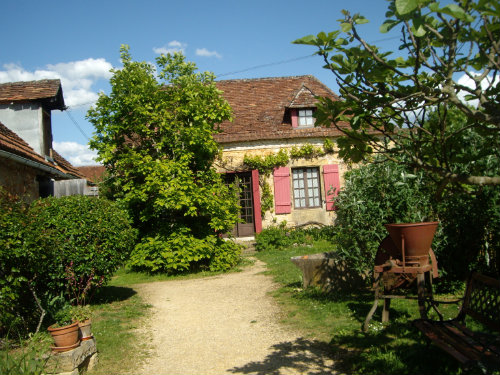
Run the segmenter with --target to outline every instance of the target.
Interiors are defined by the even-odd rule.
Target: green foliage
[[[155,237],[147,237],[142,239],[140,243],[136,246],[131,256],[129,263],[132,268],[136,270],[154,273],[160,272],[173,273],[178,273],[203,269],[208,269],[212,271],[220,271],[227,270],[236,265],[239,260],[240,248],[233,242],[227,242],[215,235],[207,236],[200,239],[194,237],[187,227],[177,227],[168,235],[162,234]]]
[[[75,305],[77,306],[72,306],[71,311],[71,317],[72,321],[78,321],[82,322],[84,321],[92,318],[92,311],[90,305]]]
[[[442,245],[435,250],[443,274],[444,274],[447,284],[456,280],[465,280],[470,271],[475,270],[487,274],[496,275],[500,274],[500,223],[500,189],[490,186],[485,186],[456,192],[452,195],[447,196],[438,203],[439,218],[442,224]]]
[[[424,171],[439,184],[462,183],[472,185],[500,185],[498,170],[494,171],[472,168],[466,173],[460,172],[464,165],[471,162],[482,164],[484,157],[497,156],[500,147],[499,84],[500,62],[498,58],[500,34],[500,14],[497,0],[454,1],[442,6],[438,1],[402,0],[390,0],[386,14],[387,18],[380,28],[383,33],[395,28],[401,28],[401,43],[398,50],[387,52],[374,45],[370,45],[362,38],[359,25],[368,22],[363,16],[343,11],[344,17],[339,20],[339,30],[303,37],[294,43],[314,46],[336,78],[343,101],[321,98],[315,115],[317,125],[334,126],[345,135],[338,142],[340,156],[347,160],[358,162],[369,159],[372,154],[382,155],[386,160],[403,160],[409,169],[415,168]],[[463,141],[471,131],[476,133],[484,146],[479,153],[463,153]],[[457,124],[452,108],[460,112],[465,120]],[[429,112],[433,112],[436,126],[429,127]],[[385,143],[379,136],[385,137]]]
[[[121,48],[122,69],[112,71],[110,96],[102,94],[96,104],[86,115],[96,128],[96,133],[89,145],[98,152],[98,159],[110,170],[109,190],[115,198],[123,202],[133,218],[135,226],[139,229],[141,239],[132,255],[131,264],[135,267],[153,272],[174,272],[188,270],[200,262],[216,258],[214,254],[221,242],[216,240],[216,234],[228,232],[238,220],[238,208],[235,195],[213,168],[213,162],[220,152],[219,146],[213,137],[219,123],[231,118],[230,108],[215,86],[213,73],[197,73],[195,64],[186,61],[181,54],[168,55],[157,58],[157,68],[147,62],[133,62],[126,46]]]
[[[32,203],[29,209],[13,198],[0,192],[0,203],[2,207],[0,222],[2,229],[0,244],[1,277],[0,282],[0,335],[7,329],[22,330],[25,334],[37,323],[41,313],[34,296],[38,298],[42,308],[53,315],[66,303],[82,301],[91,296],[95,289],[110,279],[112,274],[128,257],[129,252],[135,241],[135,231],[131,228],[127,214],[116,204],[104,199],[79,196],[41,199]],[[79,295],[75,296],[75,291],[72,285],[84,283]],[[72,281],[68,276],[68,267],[71,268]]]
[[[289,163],[290,157],[285,149],[280,149],[278,153],[274,154],[269,154],[264,156],[260,155],[245,155],[243,161],[246,166],[250,169],[255,169],[259,170],[259,173],[265,176],[269,176],[275,168],[285,166]]]
[[[27,293],[25,284],[26,280],[24,273],[22,272],[23,266],[23,256],[22,247],[23,227],[27,210],[26,205],[0,187],[0,335],[5,334],[4,330],[9,327],[22,325],[25,322],[19,317],[26,314],[19,314],[19,305],[21,300],[30,300],[29,292]]]
[[[292,159],[296,159],[303,158],[308,159],[323,156],[325,153],[323,149],[319,147],[314,147],[314,146],[310,144],[306,144],[300,147],[292,147],[290,151],[290,156]],[[327,140],[329,139],[325,139],[325,143]]]
[[[53,318],[56,322],[51,326],[55,328],[63,327],[69,325],[73,323],[73,314],[71,306],[72,305],[66,304],[63,307],[58,310],[53,314]]]
[[[283,249],[290,246],[309,245],[314,241],[324,240],[328,241],[332,240],[335,229],[331,226],[327,226],[320,228],[294,229],[286,227],[286,222],[282,222],[280,225],[274,226],[270,226],[262,230],[262,232],[256,235],[256,243],[255,248],[259,251],[270,251]]]
[[[18,345],[20,347],[15,349],[11,347],[9,337],[4,340],[5,345],[0,348],[0,373],[3,375],[39,375],[47,373],[46,365],[47,365],[48,358],[45,354],[49,346],[48,339],[51,341],[48,335],[35,334],[26,342],[21,341]]]
[[[261,216],[263,217],[265,214],[265,212],[272,210],[274,206],[274,198],[271,189],[270,185],[265,181],[259,181],[260,186],[261,190]]]
[[[337,231],[335,241],[338,245],[338,253],[349,262],[350,266],[360,272],[372,269],[375,255],[379,244],[388,234],[383,224],[388,223],[408,223],[435,220],[435,214],[432,204],[431,196],[426,188],[426,181],[422,173],[409,174],[404,167],[391,163],[380,164],[374,163],[361,166],[345,174],[345,185],[336,199],[337,215],[335,222]]]
[[[66,292],[68,301],[76,297],[68,290],[69,284],[67,269],[70,264],[77,280],[90,280],[90,289],[94,288],[109,280],[116,269],[126,260],[135,241],[136,232],[131,228],[128,216],[117,204],[104,199],[81,196],[69,196],[58,198],[51,197],[34,201],[31,207],[24,239],[24,247],[30,263],[33,280],[36,289],[47,296],[56,296]]]

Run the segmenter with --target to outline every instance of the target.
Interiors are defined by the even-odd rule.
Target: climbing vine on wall
[[[323,147],[314,146],[308,143],[300,147],[292,147],[289,153],[286,149],[281,149],[276,153],[264,155],[245,155],[243,161],[244,165],[250,169],[257,169],[259,172],[259,185],[261,189],[261,215],[264,216],[266,212],[272,210],[273,206],[273,196],[271,188],[267,182],[267,180],[275,168],[286,166],[290,160],[303,158],[308,159],[324,156],[325,154],[334,152],[334,142],[328,139],[324,139]]]

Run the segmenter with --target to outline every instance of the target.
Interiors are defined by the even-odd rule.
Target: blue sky
[[[99,91],[109,92],[109,68],[119,66],[119,49],[121,44],[129,44],[133,60],[152,61],[163,51],[174,49],[183,50],[188,60],[195,62],[200,70],[213,72],[221,79],[234,79],[312,74],[336,92],[338,91],[332,73],[322,68],[322,59],[311,55],[316,51],[311,47],[290,44],[294,40],[309,34],[337,30],[342,8],[361,13],[371,21],[360,28],[365,39],[388,49],[394,49],[398,42],[396,34],[380,34],[377,29],[383,21],[387,5],[386,0],[363,0],[339,1],[335,0],[285,1],[274,0],[234,1],[201,1],[195,0],[173,1],[132,0],[78,1],[17,1],[3,4],[0,32],[3,37],[0,53],[0,82],[54,78],[61,78],[68,111],[53,111],[53,126],[54,148],[75,165],[86,165],[94,163],[86,145],[93,132],[92,125],[85,120],[85,113],[96,98]]]

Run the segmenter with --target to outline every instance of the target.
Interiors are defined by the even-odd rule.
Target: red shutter
[[[337,164],[333,165],[323,165],[323,172],[324,184],[326,200],[326,210],[330,211],[335,210],[335,206],[333,200],[337,196],[340,189],[339,169]]]
[[[255,224],[255,232],[259,234],[262,230],[262,225],[261,204],[260,200],[259,177],[259,173],[257,169],[252,170],[252,177],[251,181],[252,181],[253,204]]]
[[[292,126],[293,128],[297,128],[298,126],[298,114],[297,109],[292,109],[290,110]]]
[[[290,181],[290,168],[286,167],[280,167],[274,169],[274,187],[275,209],[275,214],[285,214],[291,212],[291,204]]]

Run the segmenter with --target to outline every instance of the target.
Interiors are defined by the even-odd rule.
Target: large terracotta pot
[[[439,222],[421,222],[419,223],[385,224],[385,226],[389,233],[392,240],[398,249],[398,250],[403,252],[403,256],[407,259],[419,259],[428,264],[428,254]]]
[[[69,348],[74,347],[79,341],[78,337],[79,333],[79,329],[78,322],[65,326],[61,327],[57,327],[49,326],[48,330],[54,340],[56,347],[60,347]]]

